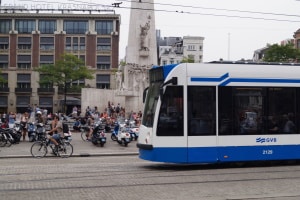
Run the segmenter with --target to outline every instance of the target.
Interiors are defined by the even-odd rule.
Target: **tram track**
[[[256,200],[260,199],[273,200],[284,200],[299,199],[300,193],[298,189],[290,189],[289,186],[297,186],[300,181],[300,166],[283,164],[273,165],[251,165],[240,167],[225,165],[178,165],[159,163],[151,163],[140,160],[133,156],[131,157],[110,157],[60,159],[30,160],[24,160],[18,159],[8,160],[4,165],[0,165],[0,197],[5,197],[10,200],[16,199],[21,196],[28,200],[40,199],[41,195],[47,199],[112,199],[119,200],[124,199],[124,195],[132,200],[147,199],[145,200],[180,199],[231,200]]]
[[[185,185],[225,183],[254,182],[263,181],[280,181],[293,180],[300,181],[300,168],[292,171],[295,172],[290,176],[290,171],[285,169],[278,169],[277,167],[259,168],[225,168],[213,169],[201,166],[185,166],[165,165],[149,165],[145,166],[137,164],[128,163],[122,170],[117,166],[114,170],[111,165],[107,165],[103,168],[94,169],[87,172],[81,169],[85,166],[82,165],[80,170],[64,171],[57,173],[57,171],[43,172],[35,172],[35,174],[23,173],[10,173],[1,175],[2,179],[0,181],[0,192],[16,191],[45,190],[65,190],[74,189],[109,188],[134,187],[160,186],[173,185]],[[20,187],[17,189],[4,189],[6,184],[15,184],[17,180],[10,180],[11,176],[17,176],[28,177],[28,178],[18,180],[18,184],[21,186],[29,183],[37,186],[33,189],[24,187]],[[72,184],[57,187],[55,186],[66,180]],[[47,187],[39,186],[37,185],[44,182],[48,183]],[[127,182],[130,178],[130,183]]]

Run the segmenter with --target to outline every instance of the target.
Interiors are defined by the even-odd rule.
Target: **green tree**
[[[1,69],[0,71],[0,83],[6,83],[7,81],[7,80],[3,78]]]
[[[76,56],[72,54],[62,54],[60,59],[55,62],[55,64],[51,64],[43,65],[38,68],[34,70],[44,75],[42,80],[39,81],[40,84],[44,84],[51,83],[54,85],[65,88],[64,89],[64,96],[65,94],[64,102],[64,106],[66,106],[66,101],[67,85],[74,81],[80,80],[83,79],[93,79],[94,77],[93,75],[94,71],[89,69],[85,66],[83,61]]]
[[[263,61],[270,62],[296,62],[300,57],[300,53],[299,49],[294,48],[293,44],[291,43],[289,43],[285,45],[280,45],[276,44],[270,45],[268,49],[266,51],[264,55]]]
[[[193,57],[191,56],[187,56],[189,57],[184,57],[181,62],[182,63],[194,63],[195,62]]]

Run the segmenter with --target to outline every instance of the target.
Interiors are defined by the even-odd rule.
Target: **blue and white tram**
[[[300,159],[300,65],[268,64],[207,63],[182,63],[182,64],[153,67],[149,73],[149,87],[144,90],[145,104],[143,117],[139,132],[139,137],[137,145],[139,149],[139,157],[146,160],[171,163],[205,163],[276,160]]]

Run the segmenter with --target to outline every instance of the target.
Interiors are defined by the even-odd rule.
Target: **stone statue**
[[[115,75],[116,81],[116,86],[117,90],[122,90],[122,72],[121,71],[117,71]]]
[[[140,25],[141,32],[140,35],[140,50],[143,50],[147,51],[149,50],[148,45],[147,38],[148,32],[150,28],[150,19],[144,26]]]

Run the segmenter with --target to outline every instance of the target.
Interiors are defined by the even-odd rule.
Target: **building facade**
[[[160,33],[161,32],[157,31],[158,51],[158,56],[159,62],[158,62],[161,66],[169,64],[176,64],[181,63],[184,59],[187,60],[187,59],[192,61],[195,63],[199,63],[203,62],[203,45],[204,37],[192,36],[184,36],[183,38],[179,37],[166,37],[162,38],[160,37]]]
[[[94,79],[90,80],[81,80],[70,83],[67,88],[67,101],[68,111],[75,105],[80,107],[81,87],[109,89],[114,87],[114,74],[119,64],[119,43],[120,15],[116,14],[112,11],[104,10],[91,11],[86,10],[82,11],[74,10],[69,11],[65,10],[50,10],[2,9],[0,12],[0,64],[1,76],[8,81],[0,84],[0,113],[12,111],[15,112],[24,112],[29,105],[47,109],[50,113],[60,111],[64,97],[64,89],[49,84],[43,85],[38,83],[44,76],[33,70],[44,64],[54,64],[60,57],[64,53],[69,53],[77,56],[84,61],[89,68],[95,70]],[[80,101],[74,101],[77,97]]]

